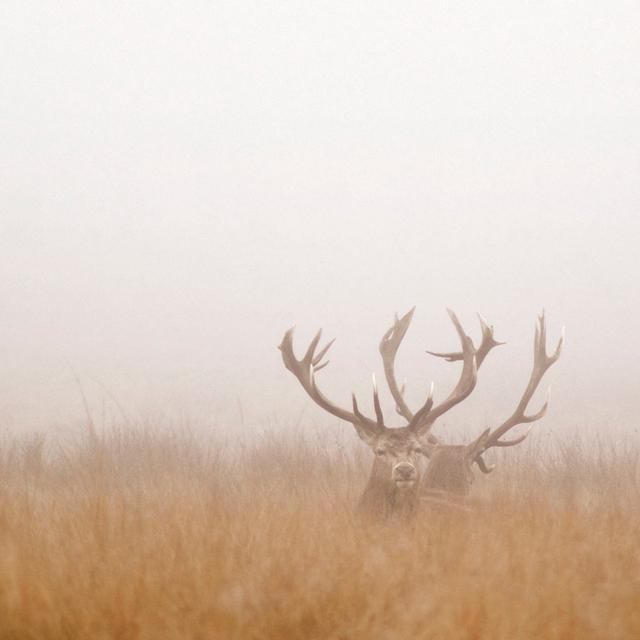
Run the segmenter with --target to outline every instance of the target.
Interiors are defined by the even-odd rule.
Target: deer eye
[[[375,450],[375,455],[380,456],[382,456],[387,452],[383,449],[378,448],[378,449]]]

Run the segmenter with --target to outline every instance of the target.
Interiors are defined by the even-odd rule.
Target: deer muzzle
[[[417,479],[417,471],[414,465],[408,462],[400,462],[393,467],[392,472],[392,479],[398,487],[403,488],[413,486],[413,485]]]

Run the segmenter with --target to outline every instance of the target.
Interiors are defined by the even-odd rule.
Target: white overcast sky
[[[454,349],[457,341],[444,309],[453,306],[474,339],[478,332],[474,312],[481,310],[508,344],[486,360],[475,396],[446,419],[474,431],[509,415],[527,380],[535,314],[546,307],[553,340],[566,324],[567,349],[544,383],[553,385],[551,409],[543,429],[636,427],[640,373],[640,5],[636,2],[336,2],[94,2],[3,1],[0,16],[0,425],[43,430],[78,419],[83,412],[71,369],[76,371],[96,415],[115,414],[114,399],[130,414],[174,418],[203,417],[227,429],[240,428],[240,417],[257,426],[285,423],[304,409],[310,423],[331,422],[308,404],[295,379],[283,368],[275,346],[286,328],[296,322],[299,349],[319,325],[338,339],[321,383],[337,401],[346,403],[353,387],[365,398],[372,369],[382,376],[376,347],[394,312],[419,307],[397,365],[412,404],[420,403],[431,379],[440,399],[456,380],[457,366],[428,358],[423,349]]]

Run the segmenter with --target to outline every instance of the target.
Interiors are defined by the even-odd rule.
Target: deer
[[[461,445],[445,444],[431,432],[438,418],[466,399],[476,387],[478,371],[492,349],[506,343],[495,340],[494,330],[479,313],[481,340],[477,349],[451,308],[447,310],[461,345],[461,350],[452,352],[426,352],[445,361],[462,363],[459,379],[450,393],[437,405],[434,401],[434,383],[430,385],[426,400],[414,413],[405,400],[405,384],[398,385],[395,373],[395,361],[398,350],[412,321],[415,309],[415,306],[401,317],[396,314],[393,324],[384,334],[379,344],[386,382],[395,404],[396,413],[407,422],[403,426],[390,427],[385,424],[376,381],[373,375],[373,404],[375,419],[361,412],[355,393],[351,393],[351,409],[343,408],[332,401],[317,387],[316,374],[330,363],[325,358],[335,339],[318,350],[322,328],[314,336],[301,359],[296,358],[293,347],[294,327],[286,331],[279,347],[284,365],[297,379],[305,391],[315,403],[330,414],[353,425],[358,436],[375,454],[368,481],[359,500],[357,509],[359,513],[384,519],[391,517],[414,517],[423,499],[454,501],[465,500],[474,481],[474,464],[486,475],[496,468],[486,463],[482,454],[494,447],[512,447],[527,439],[533,425],[546,414],[549,404],[549,395],[538,412],[527,414],[527,408],[545,373],[560,357],[564,339],[564,329],[554,352],[548,356],[546,348],[546,326],[544,312],[537,319],[534,339],[533,368],[526,388],[512,415],[496,428],[487,428],[469,443]],[[509,440],[504,436],[515,427],[523,424],[531,425],[524,433]]]

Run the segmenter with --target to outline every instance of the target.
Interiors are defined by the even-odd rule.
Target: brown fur
[[[386,429],[382,434],[365,440],[375,455],[369,479],[358,505],[359,514],[384,519],[397,516],[410,517],[414,515],[419,503],[419,489],[423,472],[426,466],[426,448],[412,431],[406,428]],[[412,482],[411,486],[403,486],[398,468],[404,469],[405,473],[411,473]]]

